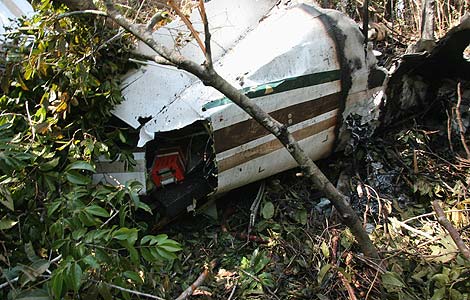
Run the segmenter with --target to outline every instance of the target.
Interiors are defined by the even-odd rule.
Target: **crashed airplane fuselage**
[[[353,115],[363,123],[377,120],[378,108],[374,100],[379,98],[385,73],[377,68],[372,51],[364,48],[362,35],[357,25],[343,14],[332,10],[325,10],[304,4],[292,6],[276,4],[275,0],[253,1],[212,0],[206,7],[212,33],[212,44],[215,68],[218,73],[239,89],[277,120],[285,124],[311,158],[316,160],[327,156],[347,141],[349,135],[343,120]],[[124,102],[115,109],[114,115],[140,131],[137,158],[138,167],[128,172],[117,165],[115,169],[104,166],[105,162],[98,164],[107,171],[95,175],[96,180],[113,177],[112,182],[136,178],[146,186],[146,191],[171,216],[189,207],[194,208],[195,200],[225,192],[294,167],[296,163],[278,141],[246,113],[215,89],[205,86],[197,77],[176,68],[147,62],[138,70],[128,75],[123,84]],[[186,28],[180,22],[173,22],[155,32],[154,37],[161,43],[200,63],[204,61],[203,52],[180,30]],[[142,44],[137,51],[147,55],[156,55]],[[190,18],[196,29],[203,29],[195,14]]]

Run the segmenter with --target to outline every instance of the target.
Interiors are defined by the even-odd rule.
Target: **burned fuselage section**
[[[354,22],[339,12],[321,9],[303,4],[290,7],[275,5],[277,1],[243,1],[213,0],[206,7],[213,33],[214,65],[218,73],[276,119],[286,125],[312,159],[316,160],[327,156],[347,142],[349,133],[342,121],[352,115],[362,123],[373,123],[378,117],[378,102],[385,73],[376,67],[372,52],[364,48],[362,34]],[[278,141],[247,114],[219,92],[204,85],[197,77],[175,68],[147,63],[125,79],[123,93],[125,100],[115,111],[115,115],[135,128],[140,128],[139,147],[145,150],[147,177],[152,186],[148,191],[170,216],[198,205],[197,201],[208,195],[220,194],[294,167],[296,163]],[[178,24],[171,24],[155,32],[155,38],[168,47],[178,47],[166,38]],[[178,50],[188,57],[202,63],[204,58],[196,46],[190,43]],[[140,51],[155,55],[143,46]],[[253,7],[248,14],[244,14],[246,7]]]

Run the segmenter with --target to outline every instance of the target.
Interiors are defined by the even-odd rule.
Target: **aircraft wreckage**
[[[215,70],[276,119],[286,125],[312,159],[316,160],[327,156],[347,142],[349,134],[344,121],[354,117],[363,124],[377,120],[385,72],[376,66],[376,61],[371,49],[364,48],[362,32],[351,19],[336,11],[322,9],[305,4],[289,5],[277,4],[277,0],[251,1],[212,0],[205,5],[212,34],[212,48]],[[137,165],[127,169],[123,163],[102,161],[98,163],[98,174],[93,175],[95,182],[104,180],[113,184],[122,183],[135,178],[145,186],[141,194],[149,194],[167,216],[172,217],[183,211],[196,208],[207,196],[220,194],[294,167],[296,163],[278,141],[247,114],[216,90],[206,86],[195,76],[171,66],[158,65],[149,61],[125,77],[122,92],[125,100],[114,111],[114,115],[135,129],[140,129],[140,136],[134,155]],[[189,32],[181,22],[175,21],[154,32],[154,38],[166,46],[197,62],[203,63],[204,56],[197,44],[192,42]],[[190,18],[197,31],[203,32],[199,15],[195,12]],[[142,44],[136,50],[146,56],[157,54]]]

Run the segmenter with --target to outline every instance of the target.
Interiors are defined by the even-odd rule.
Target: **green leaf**
[[[96,170],[94,166],[93,166],[89,163],[85,161],[77,161],[72,163],[67,166],[66,170],[83,170],[90,171],[94,173],[96,173]]]
[[[61,201],[58,201],[54,202],[49,205],[48,206],[48,217],[52,216],[52,215],[60,206],[63,202]]]
[[[62,272],[54,272],[51,281],[51,285],[52,291],[54,295],[54,298],[59,299],[62,293],[63,285],[64,280]]]
[[[166,251],[167,250],[162,249],[159,247],[158,247],[155,249],[159,256],[160,256],[165,259],[169,260],[173,260],[177,258],[177,257],[174,253]]]
[[[99,248],[97,248],[96,250],[95,248],[96,258],[97,260],[101,262],[103,262],[107,264],[111,264],[112,262],[112,261],[109,255],[103,250]]]
[[[84,262],[91,267],[96,270],[100,269],[100,266],[96,260],[94,256],[90,255],[87,256],[83,258],[83,262]]]
[[[170,239],[167,239],[163,241],[158,243],[160,245],[169,245],[177,247],[181,247],[181,244],[174,240]]]
[[[36,254],[36,253],[33,246],[31,242],[29,242],[24,244],[25,254],[26,254],[28,259],[32,262],[34,262],[40,259]]]
[[[269,201],[264,204],[261,212],[264,219],[270,219],[274,216],[274,212],[275,210],[274,206],[272,202]]]
[[[125,227],[119,229],[113,233],[113,238],[117,239],[118,240],[127,240],[131,246],[132,245],[133,245],[137,239],[138,235],[138,230],[134,228],[130,229]]]
[[[131,271],[126,271],[123,273],[124,277],[128,278],[132,280],[136,283],[143,284],[143,280],[142,279],[137,272]]]
[[[330,256],[329,248],[328,247],[324,240],[321,245],[321,250],[324,257],[328,259]]]
[[[302,225],[306,225],[307,224],[307,220],[308,214],[306,210],[305,209],[301,209],[296,211],[294,217],[296,221]]]
[[[6,217],[3,217],[0,221],[0,230],[6,230],[11,228],[15,226],[18,222],[19,221],[14,221]]]
[[[14,204],[13,199],[10,192],[6,186],[4,185],[0,185],[0,203],[12,211],[14,211]]]
[[[130,245],[126,247],[129,252],[131,261],[135,264],[138,264],[139,262],[139,254],[135,247],[131,245]]]
[[[150,243],[150,245],[153,245],[157,243],[161,244],[165,242],[168,238],[168,235],[164,234],[160,234],[156,236],[155,236]]]
[[[138,205],[138,208],[143,210],[151,214],[153,213],[151,208],[145,203],[141,201],[140,201]]]
[[[164,244],[162,245],[158,245],[158,247],[170,252],[177,252],[182,250],[182,247],[179,245],[172,245],[168,244]]]
[[[140,251],[141,254],[144,259],[151,263],[157,261],[157,258],[153,255],[152,254],[150,249],[148,248],[141,248]]]
[[[155,237],[151,235],[147,235],[142,238],[140,243],[142,244],[140,245],[143,245],[150,241]]]
[[[438,300],[445,299],[445,294],[446,288],[444,287],[437,289],[434,290],[434,293],[431,299],[429,300]]]
[[[72,265],[71,272],[71,277],[74,291],[77,292],[79,289],[81,284],[82,274],[82,270],[79,264],[77,263],[76,263]]]
[[[57,157],[51,160],[46,162],[39,165],[39,170],[45,172],[49,171],[55,168],[59,163],[60,159],[61,158]]]
[[[83,237],[86,232],[87,232],[87,228],[83,227],[80,228],[73,231],[72,232],[72,237],[74,240],[78,240]]]
[[[383,274],[382,273],[381,279],[382,277],[382,283],[388,292],[397,292],[401,290],[405,285],[402,281],[398,274],[394,272],[387,272]]]
[[[100,222],[98,219],[94,219],[90,214],[85,211],[80,211],[80,212],[78,215],[79,220],[86,226],[94,226],[100,224]]]
[[[79,185],[87,185],[91,183],[91,177],[85,176],[80,174],[76,171],[67,171],[65,174],[68,181],[71,183]]]
[[[110,216],[108,212],[103,208],[97,205],[92,205],[90,206],[85,208],[86,211],[91,214],[96,216],[103,217],[108,217]]]
[[[317,279],[318,284],[321,284],[323,281],[325,276],[331,268],[332,267],[331,264],[325,264],[320,270],[318,274]]]

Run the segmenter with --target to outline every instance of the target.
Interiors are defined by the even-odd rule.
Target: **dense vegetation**
[[[93,161],[100,156],[129,160],[126,150],[126,130],[109,124],[110,109],[121,100],[119,85],[120,75],[132,66],[127,59],[128,40],[126,36],[106,28],[104,19],[92,17],[61,17],[64,7],[55,7],[48,1],[42,1],[38,7],[39,13],[31,20],[23,20],[10,36],[4,50],[5,68],[1,84],[3,93],[0,100],[0,236],[2,241],[0,249],[1,283],[0,298],[7,299],[55,298],[90,299],[99,294],[107,300],[120,290],[111,291],[110,284],[128,287],[138,285],[154,285],[156,280],[152,275],[170,267],[181,246],[164,235],[146,235],[148,225],[135,218],[136,210],[150,210],[138,197],[139,184],[133,182],[123,183],[118,187],[91,184],[91,175],[95,172]],[[122,292],[122,298],[129,298],[128,293]]]

